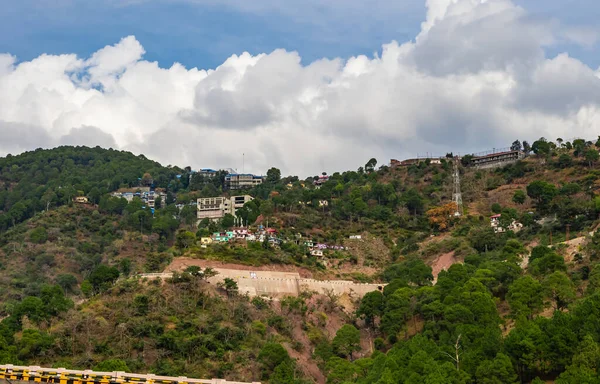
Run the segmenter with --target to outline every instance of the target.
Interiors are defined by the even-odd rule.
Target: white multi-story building
[[[218,220],[222,218],[227,214],[235,216],[238,209],[243,207],[245,203],[254,200],[250,195],[242,195],[241,196],[223,197],[199,198],[197,201],[197,217],[198,221],[202,220],[205,218],[212,220]]]

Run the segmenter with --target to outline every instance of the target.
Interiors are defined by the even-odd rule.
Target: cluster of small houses
[[[162,200],[166,199],[166,193],[162,191],[156,190],[150,187],[140,187],[127,190],[120,190],[116,192],[111,193],[111,196],[114,197],[123,198],[130,202],[136,197],[142,200],[142,202],[150,208],[153,209],[155,208],[155,200],[160,197]]]
[[[266,240],[271,244],[276,246],[280,245],[283,241],[277,234],[277,230],[270,228],[265,228],[260,225],[258,231],[254,232],[247,228],[235,228],[229,231],[223,232],[216,232],[207,237],[201,237],[200,241],[202,246],[206,247],[208,245],[215,243],[224,243],[238,241],[263,242]]]
[[[247,228],[237,228],[224,232],[216,232],[209,236],[200,238],[201,247],[206,247],[211,244],[218,243],[226,243],[238,241],[255,242],[261,242],[268,241],[268,243],[276,247],[287,241],[279,237],[276,229],[259,226],[258,230],[254,232]],[[309,249],[312,256],[323,257],[326,250],[346,250],[346,247],[337,245],[330,245],[322,243],[317,243],[311,240],[303,239],[301,235],[297,235],[294,241],[296,244],[305,246]],[[351,236],[350,239],[360,239],[360,236]]]
[[[523,224],[516,221],[517,220],[512,220],[512,221],[506,228],[500,225],[500,222],[501,214],[497,214],[490,217],[490,225],[493,229],[495,233],[502,233],[508,231],[518,232],[519,231],[523,228]]]

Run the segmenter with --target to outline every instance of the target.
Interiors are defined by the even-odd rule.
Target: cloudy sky
[[[420,154],[467,153],[508,146],[515,139],[597,137],[600,133],[600,4],[593,0],[327,0],[53,0],[0,0],[0,155],[66,144],[111,147],[142,153],[165,164],[198,167],[232,167],[241,171],[244,152],[246,172],[264,173],[271,165],[281,168],[284,174],[308,175],[358,168],[373,156],[383,163]]]

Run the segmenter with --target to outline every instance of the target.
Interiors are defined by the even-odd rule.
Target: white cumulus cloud
[[[526,11],[509,0],[427,0],[428,12],[419,34],[413,41],[385,43],[381,53],[372,57],[360,56],[336,60],[323,59],[303,66],[299,53],[280,50],[254,56],[247,53],[233,55],[215,70],[188,69],[177,63],[166,69],[143,59],[144,47],[131,35],[84,58],[73,55],[42,55],[28,62],[19,62],[9,54],[0,54],[0,155],[62,144],[108,146],[142,153],[165,164],[198,167],[230,167],[242,169],[242,154],[245,154],[245,170],[261,174],[274,165],[286,173],[308,175],[357,168],[374,156],[381,162],[427,153],[468,152],[509,145],[515,139],[595,137],[600,118],[600,80],[594,70],[566,53],[547,58],[543,48],[571,33],[552,23],[530,18]]]

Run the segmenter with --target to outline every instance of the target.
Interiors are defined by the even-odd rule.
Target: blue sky
[[[262,172],[274,165],[286,173],[304,175],[358,168],[374,156],[382,163],[391,158],[401,159],[425,153],[468,153],[509,146],[515,139],[597,137],[600,124],[600,2],[593,0],[428,0],[394,0],[0,0],[0,155],[62,144],[99,145],[142,153],[165,164],[196,167],[237,167],[244,152],[247,170]],[[390,43],[382,53],[382,43],[414,41],[426,20],[424,31],[416,42],[400,46]],[[363,54],[367,56],[348,60],[315,61],[324,58],[350,58]],[[191,68],[210,69],[221,65],[220,69],[209,73]],[[82,60],[56,54],[77,54]],[[187,67],[170,66],[176,61]],[[73,82],[74,70],[80,76]]]
[[[424,6],[416,2],[407,8],[399,26],[384,24],[382,29],[364,22],[360,31],[354,29],[353,20],[336,19],[334,10],[325,10],[332,20],[305,20],[299,15],[290,15],[270,7],[257,10],[240,8],[234,4],[227,6],[193,2],[152,0],[136,2],[126,5],[117,5],[102,1],[59,1],[49,5],[36,0],[0,0],[3,10],[0,14],[0,52],[9,52],[22,60],[29,60],[43,53],[76,53],[85,57],[105,45],[116,43],[123,36],[134,35],[142,43],[147,53],[145,59],[158,61],[164,67],[177,60],[187,67],[214,68],[232,54],[247,51],[253,54],[272,51],[277,48],[299,51],[305,60],[310,61],[323,57],[349,56],[362,53],[370,54],[383,43],[395,39],[410,39],[418,29],[424,13]]]
[[[361,5],[347,6],[355,1],[342,2],[334,0],[329,2],[289,0],[287,8],[272,0],[254,0],[255,6],[242,5],[244,0],[219,1],[207,0],[56,0],[52,1],[26,0],[0,0],[0,52],[7,52],[17,56],[20,61],[33,59],[42,53],[76,53],[84,58],[104,45],[113,44],[124,36],[135,35],[147,51],[145,59],[167,66],[176,61],[188,67],[214,68],[232,54],[247,51],[253,54],[272,51],[277,48],[299,51],[304,63],[324,57],[348,57],[360,54],[370,55],[380,50],[381,44],[394,40],[401,42],[413,39],[425,17],[425,0],[371,1],[372,7]],[[600,17],[600,3],[592,0],[516,0],[516,3],[527,9],[533,17],[555,20],[565,25],[594,25]],[[550,55],[566,50],[592,67],[600,66],[600,55],[595,47],[584,47],[558,44],[548,50]]]
[[[15,54],[20,61],[29,60],[43,53],[76,53],[84,58],[101,47],[116,42],[124,36],[135,35],[146,51],[145,59],[167,66],[176,61],[188,67],[214,68],[232,54],[247,51],[253,54],[272,51],[277,48],[299,51],[304,63],[323,57],[348,57],[360,54],[370,55],[380,50],[381,44],[394,40],[401,42],[414,38],[425,16],[425,0],[400,0],[396,1],[372,0],[370,7],[351,0],[347,2],[332,0],[327,2],[286,0],[287,5],[273,0],[253,0],[253,5],[244,4],[244,0],[169,0],[55,0],[51,1],[27,0],[0,0],[0,51]],[[600,3],[593,0],[518,0],[515,2],[531,11],[531,16],[556,20],[566,25],[593,25],[600,17]],[[600,55],[595,47],[559,46],[551,47],[549,54],[566,50],[592,67],[600,66]]]

